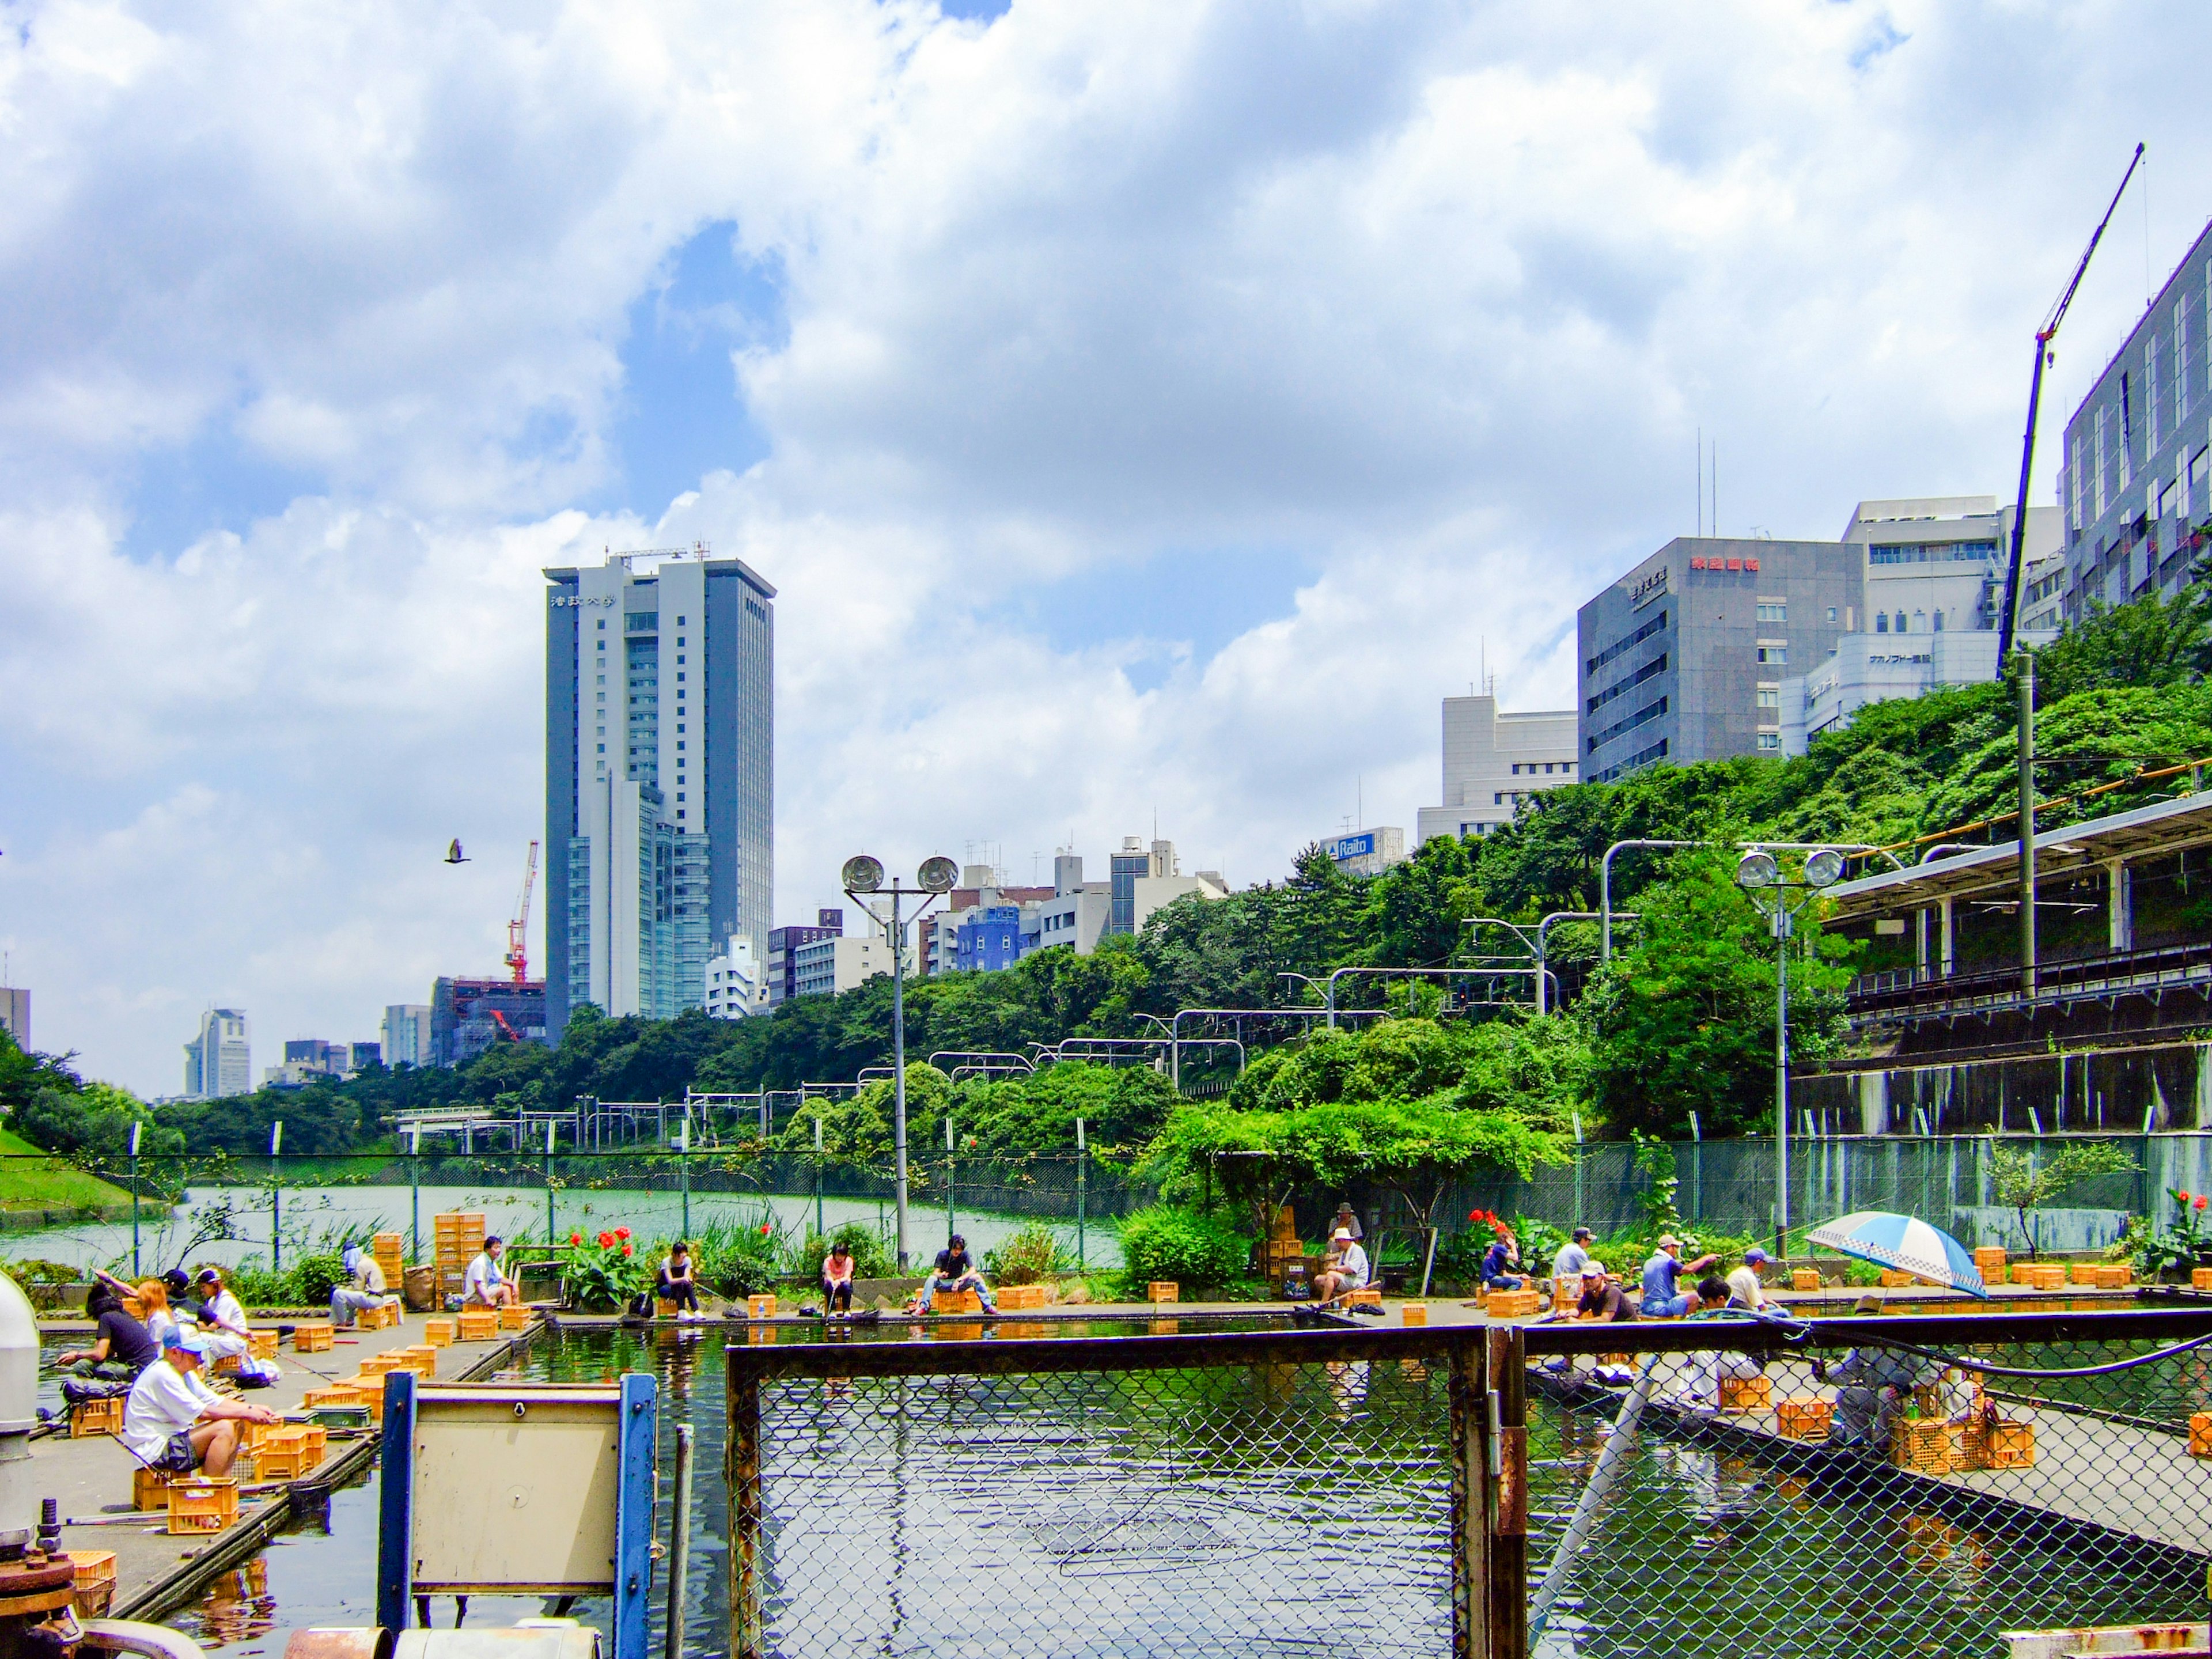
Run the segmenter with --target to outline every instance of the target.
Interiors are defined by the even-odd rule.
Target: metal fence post
[[[729,1582],[730,1651],[733,1659],[760,1659],[766,1650],[763,1602],[761,1430],[758,1371],[740,1351],[732,1350],[727,1364],[726,1478],[730,1516]]]
[[[1487,1332],[1487,1370],[1498,1410],[1491,1470],[1495,1492],[1489,1551],[1489,1617],[1492,1659],[1527,1659],[1527,1523],[1526,1336],[1522,1326],[1491,1327]]]
[[[1454,1659],[1492,1659],[1490,1604],[1489,1498],[1486,1360],[1479,1329],[1466,1332],[1466,1340],[1455,1341],[1450,1353],[1448,1392],[1449,1432],[1452,1574],[1451,1585]]]

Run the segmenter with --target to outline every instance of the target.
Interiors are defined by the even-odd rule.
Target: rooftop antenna
[[[1695,464],[1693,467],[1693,477],[1697,497],[1695,537],[1702,538],[1705,532],[1704,464],[1705,453],[1702,438],[1702,428],[1700,424],[1697,429]]]

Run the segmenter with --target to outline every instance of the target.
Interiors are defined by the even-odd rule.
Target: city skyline
[[[1718,6],[1694,32],[1662,14],[1587,22],[1485,5],[1453,12],[930,7],[830,1],[752,15],[337,15],[268,39],[234,15],[35,7],[4,98],[43,146],[1,210],[0,282],[34,327],[0,344],[0,564],[10,620],[0,769],[0,943],[37,999],[39,1045],[149,1094],[174,1090],[179,1044],[209,1006],[246,1008],[262,1032],[368,1036],[381,1008],[449,976],[496,976],[526,842],[544,835],[543,575],[620,550],[710,544],[778,589],[776,924],[811,916],[854,851],[901,868],[988,835],[1018,878],[1069,839],[1099,860],[1156,811],[1193,864],[1252,882],[1346,816],[1407,826],[1437,799],[1438,702],[1490,673],[1507,711],[1575,706],[1575,605],[1697,522],[1717,439],[1720,535],[1826,540],[1861,497],[1978,493],[2014,475],[2031,340],[2138,138],[2150,144],[2048,373],[2034,503],[2055,503],[2060,432],[2212,211],[2212,155],[2139,128],[2142,52],[2190,61],[2212,41],[2202,9],[1853,6]],[[525,133],[456,112],[526,106],[550,112]]]

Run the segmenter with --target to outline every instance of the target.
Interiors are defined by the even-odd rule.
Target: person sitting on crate
[[[54,1359],[58,1369],[73,1370],[77,1376],[121,1382],[133,1380],[161,1354],[157,1344],[139,1320],[131,1316],[105,1285],[95,1284],[87,1300],[86,1314],[97,1323],[97,1336],[89,1348],[62,1352]]]
[[[519,1293],[514,1285],[504,1277],[498,1264],[503,1251],[503,1239],[493,1234],[485,1238],[483,1249],[471,1261],[465,1270],[463,1293],[463,1308],[480,1306],[495,1309],[519,1304]]]
[[[821,1287],[824,1299],[824,1312],[830,1316],[849,1316],[854,1288],[854,1265],[848,1243],[842,1238],[832,1242],[822,1267]]]
[[[158,1358],[165,1331],[176,1327],[178,1322],[170,1307],[169,1290],[165,1279],[149,1279],[141,1283],[137,1291],[142,1311],[142,1319]]]
[[[1574,1229],[1569,1243],[1560,1249],[1553,1265],[1552,1273],[1555,1279],[1583,1277],[1594,1262],[1589,1247],[1592,1241],[1592,1231],[1588,1225],[1578,1225]]]
[[[1692,1311],[1697,1302],[1693,1293],[1680,1290],[1680,1276],[1686,1272],[1694,1274],[1718,1262],[1718,1256],[1710,1253],[1686,1265],[1680,1261],[1681,1240],[1670,1234],[1661,1237],[1656,1251],[1643,1266],[1640,1314],[1644,1318],[1683,1316]]]
[[[374,1255],[355,1243],[347,1245],[342,1256],[348,1278],[332,1289],[330,1299],[330,1314],[333,1325],[344,1329],[355,1326],[358,1312],[381,1306],[392,1300],[380,1266]]]
[[[1940,1375],[1941,1365],[1902,1351],[1883,1347],[1857,1347],[1848,1352],[1843,1360],[1831,1366],[1816,1356],[1810,1364],[1816,1382],[1838,1384],[1833,1424],[1827,1444],[1881,1454],[1887,1451],[1894,1424],[1903,1417],[1915,1387]]]
[[[1520,1266],[1517,1240],[1510,1230],[1500,1227],[1493,1242],[1486,1251],[1480,1267],[1480,1281],[1485,1290],[1514,1291],[1523,1288],[1524,1279],[1508,1270]]]
[[[217,1268],[210,1267],[203,1269],[196,1279],[204,1297],[198,1322],[206,1354],[211,1361],[227,1358],[243,1358],[250,1353],[251,1344],[246,1312],[235,1295],[227,1288]]]
[[[918,1292],[915,1310],[918,1313],[929,1311],[934,1293],[954,1294],[964,1290],[975,1291],[983,1310],[995,1317],[999,1310],[984,1279],[969,1256],[963,1237],[957,1233],[951,1236],[947,1248],[937,1254],[932,1272]]]
[[[1746,1250],[1741,1265],[1727,1274],[1726,1283],[1729,1291],[1729,1306],[1759,1312],[1772,1306],[1772,1299],[1765,1294],[1759,1276],[1759,1268],[1772,1260],[1763,1249],[1754,1245]]]
[[[237,1422],[277,1423],[282,1417],[267,1408],[220,1396],[199,1377],[199,1368],[207,1353],[210,1337],[174,1324],[166,1329],[162,1358],[143,1371],[126,1400],[121,1438],[128,1449],[148,1467],[161,1474],[189,1475],[198,1469],[215,1478],[228,1475],[238,1446]]]
[[[672,1243],[667,1255],[659,1265],[656,1273],[655,1293],[659,1300],[677,1304],[679,1321],[698,1320],[704,1317],[700,1307],[694,1268],[687,1242],[679,1238]]]
[[[1313,1283],[1316,1302],[1325,1304],[1367,1285],[1370,1274],[1370,1260],[1348,1228],[1338,1226],[1332,1235],[1330,1250]]]

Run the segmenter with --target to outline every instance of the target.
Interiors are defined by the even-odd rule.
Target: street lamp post
[[[1753,849],[1739,860],[1735,879],[1768,919],[1771,935],[1777,940],[1778,1028],[1776,1059],[1776,1132],[1777,1151],[1776,1244],[1777,1258],[1786,1261],[1789,1224],[1789,1058],[1787,970],[1788,942],[1794,933],[1794,918],[1819,890],[1834,884],[1843,874],[1844,854],[1831,847],[1814,850],[1805,860],[1802,880],[1785,881],[1771,854]]]
[[[903,1008],[904,956],[907,932],[936,898],[951,891],[959,874],[954,861],[939,854],[925,860],[918,869],[918,887],[909,888],[895,880],[889,888],[884,887],[884,869],[879,860],[860,854],[845,861],[841,876],[842,889],[884,932],[892,954],[896,1249],[899,1272],[903,1275],[909,1264],[908,1213],[908,1170]],[[902,901],[908,896],[923,901],[910,917],[902,914]],[[870,900],[879,896],[890,900],[890,915],[884,915]]]

